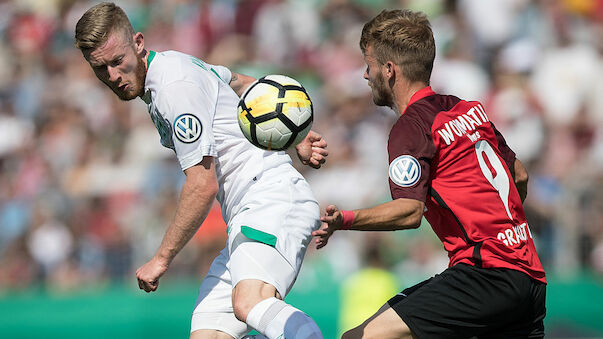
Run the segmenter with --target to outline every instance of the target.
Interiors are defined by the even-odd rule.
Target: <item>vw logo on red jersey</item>
[[[202,133],[202,125],[199,119],[194,115],[189,113],[185,113],[177,117],[174,122],[174,134],[176,135],[177,139],[184,143],[192,143],[198,140]]]
[[[399,186],[404,187],[410,187],[416,184],[419,180],[421,176],[421,167],[417,159],[409,155],[402,155],[393,160],[390,164],[389,169],[389,176],[392,181]]]

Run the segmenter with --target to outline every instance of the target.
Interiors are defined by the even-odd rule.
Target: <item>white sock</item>
[[[304,313],[281,300],[271,297],[260,302],[251,309],[248,315],[246,323],[270,339],[322,339],[323,337],[320,330],[314,321]]]

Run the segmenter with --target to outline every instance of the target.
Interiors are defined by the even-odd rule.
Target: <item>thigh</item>
[[[409,327],[396,311],[389,305],[395,305],[400,301],[406,298],[413,293],[418,290],[423,286],[429,283],[433,279],[429,279],[420,283],[408,288],[394,296],[386,303],[373,315],[365,321],[359,326],[344,333],[343,338],[347,339],[358,338],[416,338]]]
[[[486,338],[490,339],[499,338],[529,338],[533,339],[538,338],[544,338],[544,319],[546,315],[546,284],[534,281],[531,281],[531,292],[526,301],[522,303],[521,308],[525,312],[521,312],[522,316],[517,318],[510,322],[506,323],[499,327],[479,336],[482,339]]]
[[[416,338],[411,332],[409,328],[396,312],[386,303],[372,316],[359,326],[346,332],[342,337],[342,339],[354,339],[358,338],[369,339],[407,339]]]
[[[239,235],[246,240],[241,241],[231,254],[230,266],[231,280],[232,286],[237,286],[238,283],[244,280],[257,280],[262,281],[274,287],[283,299],[292,286],[297,276],[298,272],[278,250],[271,246]]]
[[[288,172],[270,171],[262,175],[272,174],[277,176],[272,180],[266,181],[262,180],[253,186],[244,199],[241,210],[229,220],[229,239],[230,253],[233,253],[237,244],[237,233],[243,233],[247,237],[274,247],[296,270],[300,269],[306,250],[312,238],[311,232],[320,227],[320,211],[319,206],[307,182],[294,171],[295,176]]]
[[[239,338],[249,331],[248,327],[245,323],[240,321],[235,317],[232,304],[232,290],[233,288],[231,275],[229,269],[229,255],[227,249],[223,249],[213,262],[207,275],[201,284],[191,320],[191,338],[212,334],[208,338],[212,338],[214,334],[219,339],[221,334],[227,334],[235,338]],[[220,334],[214,331],[220,331]]]
[[[461,264],[448,269],[411,291],[405,291],[388,302],[414,333],[421,338],[466,338],[474,336],[479,336],[513,322],[522,317],[522,307],[529,289],[524,280],[516,281],[514,273],[522,273],[498,269],[481,269]]]
[[[298,178],[285,178],[270,186],[254,187],[253,196],[247,201],[246,208],[233,217],[229,225],[229,252],[231,256],[231,262],[241,262],[241,266],[230,265],[234,280],[270,278],[270,283],[278,283],[277,287],[279,292],[283,297],[287,294],[296,278],[301,266],[308,245],[312,237],[311,232],[319,226],[319,209],[306,182]],[[268,275],[256,276],[264,270]],[[238,271],[247,276],[239,278]],[[247,249],[240,249],[246,245]],[[262,252],[262,256],[255,255]],[[252,272],[255,276],[249,276]]]

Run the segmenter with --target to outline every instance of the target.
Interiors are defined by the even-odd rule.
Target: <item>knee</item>
[[[243,280],[234,287],[232,297],[233,310],[236,318],[245,323],[249,313],[254,306],[263,300],[272,297],[281,297],[273,286],[258,280]]]
[[[256,303],[255,303],[248,297],[241,295],[233,296],[233,308],[235,316],[239,321],[245,322],[249,313]]]
[[[253,289],[243,289],[237,290],[235,287],[235,292],[233,293],[232,300],[234,314],[237,319],[245,323],[249,314],[253,307],[263,300],[271,296],[265,296]]]

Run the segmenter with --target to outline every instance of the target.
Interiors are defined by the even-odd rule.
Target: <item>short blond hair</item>
[[[125,12],[118,6],[110,2],[103,2],[87,10],[77,22],[75,32],[75,47],[83,51],[88,50],[93,50],[104,44],[107,40],[110,34],[120,30],[126,39],[131,39],[135,33],[133,28]]]
[[[402,10],[384,10],[370,21],[364,25],[361,36],[360,45],[362,52],[366,54],[366,49],[371,46],[375,55],[376,60],[381,64],[391,61],[397,65],[402,66],[403,77],[412,82],[419,81],[429,84],[431,74],[435,57],[435,44],[432,30],[429,21],[424,13],[404,9]]]

